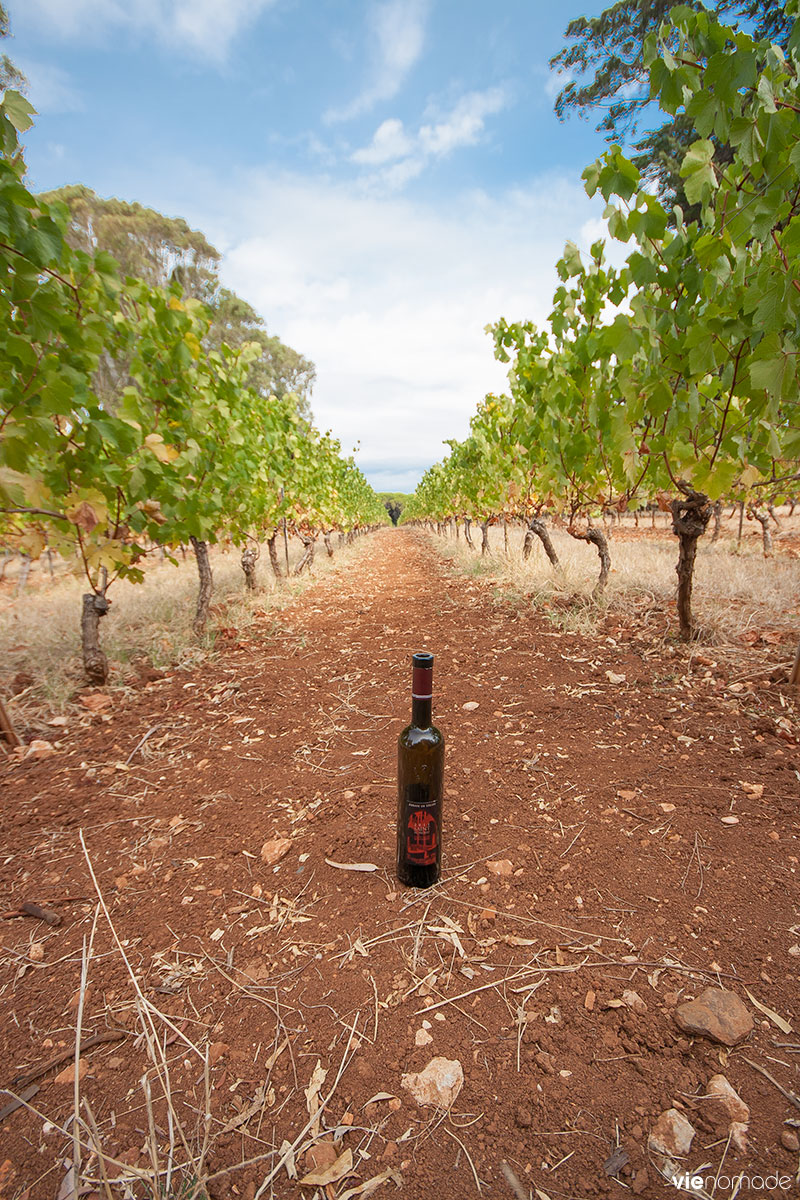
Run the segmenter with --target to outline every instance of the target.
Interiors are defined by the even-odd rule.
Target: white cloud
[[[425,165],[425,160],[418,156],[412,156],[392,165],[384,170],[375,178],[381,189],[390,192],[402,190],[405,185],[422,173]]]
[[[381,165],[394,159],[407,157],[413,150],[416,142],[406,134],[402,121],[398,119],[388,119],[378,127],[369,146],[355,152],[351,157],[354,162],[366,165]]]
[[[590,245],[599,240],[604,240],[609,241],[609,233],[606,221],[602,218],[590,218],[581,228],[581,240],[584,245]]]
[[[462,97],[448,116],[437,123],[423,126],[420,131],[420,144],[426,153],[437,156],[446,155],[457,147],[475,144],[484,130],[485,118],[502,110],[507,105],[507,96],[502,88],[493,88],[483,92],[472,92]]]
[[[406,77],[421,55],[424,46],[425,30],[429,0],[373,0],[369,8],[367,23],[370,44],[367,83],[353,101],[341,108],[328,110],[324,118],[330,123],[346,121],[371,110],[377,103],[392,99],[399,91]]]
[[[168,211],[179,211],[224,251],[222,278],[264,315],[271,330],[317,363],[318,377],[312,404],[320,427],[331,428],[348,452],[360,439],[362,459],[387,488],[394,470],[406,487],[413,464],[430,464],[444,456],[443,438],[465,436],[474,407],[487,391],[504,390],[506,368],[495,362],[485,325],[501,317],[545,322],[557,281],[553,267],[568,238],[576,239],[602,206],[587,199],[580,185],[555,175],[495,196],[480,191],[453,197],[447,206],[366,192],[352,183],[338,183],[321,175],[310,178],[276,170],[246,175],[226,183],[182,172],[178,191],[147,200]]]
[[[460,98],[449,113],[440,116],[438,120],[422,125],[417,134],[407,132],[402,122],[394,118],[386,120],[378,127],[370,144],[352,153],[351,160],[359,165],[380,168],[375,180],[388,190],[397,190],[411,179],[419,175],[428,160],[445,157],[458,148],[476,144],[484,133],[486,117],[496,114],[508,105],[508,97],[504,89],[497,87],[481,92],[477,91],[466,94]]]
[[[23,57],[16,59],[16,64],[27,78],[29,86],[28,95],[37,112],[43,114],[55,114],[69,112],[82,111],[85,106],[82,96],[67,72],[56,66]]]
[[[110,30],[122,29],[148,36],[201,58],[222,62],[235,38],[246,28],[254,23],[262,12],[277,0],[185,0],[28,0],[22,11],[15,19],[17,26],[28,20],[63,37],[90,40],[104,37]]]

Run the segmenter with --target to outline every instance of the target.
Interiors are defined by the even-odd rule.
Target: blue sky
[[[475,0],[8,0],[13,39],[5,48],[26,73],[39,118],[27,138],[26,156],[32,184],[41,190],[75,182],[188,219],[223,252],[222,280],[254,305],[272,331],[317,363],[318,381],[311,401],[318,424],[342,439],[376,489],[412,490],[424,469],[445,454],[444,437],[463,437],[478,399],[505,383],[483,327],[500,317],[544,321],[555,284],[554,264],[568,238],[586,247],[602,231],[601,206],[584,195],[579,173],[605,146],[590,122],[558,123],[551,109],[558,83],[547,68],[571,16],[600,10],[602,4],[508,0],[497,6]]]

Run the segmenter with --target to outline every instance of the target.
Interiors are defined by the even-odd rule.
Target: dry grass
[[[257,566],[259,589],[246,594],[238,552],[211,547],[214,590],[208,633],[200,640],[191,632],[197,593],[197,572],[191,551],[176,565],[153,558],[147,566],[145,582],[138,585],[117,580],[109,592],[111,610],[101,623],[101,642],[111,664],[111,683],[119,684],[134,679],[136,666],[149,665],[158,668],[194,665],[213,653],[220,629],[235,629],[243,633],[266,613],[277,613],[295,595],[319,577],[360,551],[365,542],[361,538],[354,546],[338,548],[331,560],[320,541],[311,572],[278,584],[274,579],[265,547]],[[0,595],[0,694],[9,696],[13,679],[20,673],[31,677],[20,700],[61,713],[76,688],[84,682],[80,645],[81,596],[86,589],[83,582],[59,563],[52,577],[45,561],[33,565],[26,589],[17,595],[18,560],[9,567]],[[294,570],[304,547],[294,538],[289,543],[290,569]],[[282,544],[279,559],[284,567]]]
[[[537,538],[527,563],[522,559],[523,528],[508,528],[509,554],[505,554],[502,526],[490,528],[490,553],[480,557],[480,529],[473,528],[474,551],[469,549],[463,538],[435,538],[437,545],[459,570],[494,582],[499,592],[532,602],[561,627],[588,634],[596,630],[599,619],[609,613],[640,614],[672,636],[677,631],[674,607],[678,545],[664,514],[658,514],[655,532],[648,517],[640,521],[640,536],[633,540],[634,519],[626,517],[618,533],[608,530],[612,569],[605,595],[596,604],[591,596],[599,571],[599,560],[594,548],[569,536],[564,530],[549,528],[562,567],[558,571],[552,568]],[[800,637],[800,559],[779,549],[771,559],[764,559],[760,540],[746,524],[742,545],[737,545],[737,521],[726,521],[721,538],[712,546],[708,534],[699,544],[693,598],[695,617],[705,639],[719,643],[736,641],[751,631],[790,631]],[[783,519],[786,541],[800,533],[800,513],[790,521]]]
[[[300,1166],[316,1143],[352,1129],[330,1118],[329,1106],[364,1037],[359,1009],[349,1027],[343,1022],[328,1050],[344,1044],[336,1072],[325,1070],[318,1059],[300,1106],[303,1123],[292,1139],[276,1145],[277,1117],[291,1099],[297,1100],[302,1086],[295,1071],[295,1087],[280,1101],[272,1081],[272,1068],[292,1040],[276,1005],[260,993],[243,986],[206,954],[205,959],[242,995],[269,1009],[275,1020],[274,1051],[258,1066],[264,1077],[250,1104],[229,1107],[229,1094],[213,1089],[211,1068],[219,1058],[211,1021],[172,1018],[149,998],[147,983],[129,956],[129,939],[122,939],[115,925],[81,830],[78,837],[97,899],[88,939],[84,935],[75,1027],[69,1029],[71,1049],[28,1073],[28,1078],[41,1078],[67,1060],[73,1077],[72,1113],[59,1117],[9,1089],[5,1093],[41,1121],[42,1180],[54,1170],[59,1172],[58,1197],[67,1200],[90,1194],[100,1200],[209,1200],[209,1196],[240,1194],[234,1182],[246,1168],[255,1168],[263,1178],[254,1198],[274,1194],[273,1181],[284,1174],[297,1181]],[[96,1097],[97,1116],[82,1085],[82,1062],[101,1042],[126,1041],[127,1057],[136,1059],[130,1074],[138,1079],[125,1095],[116,1095],[111,1112],[101,1093]],[[93,963],[111,957],[122,964],[126,983],[111,1005],[102,991],[101,1010],[89,1015]],[[340,1194],[340,1200],[371,1194],[387,1181],[402,1186],[400,1173],[390,1167]],[[136,1112],[138,1141],[120,1156],[113,1149],[118,1118],[129,1118]],[[212,1165],[219,1147],[229,1141],[229,1133],[242,1139],[238,1155],[227,1155],[225,1165]],[[330,1173],[337,1181],[353,1174],[353,1154],[348,1148]],[[300,1181],[314,1198],[332,1194],[309,1175]],[[83,1028],[90,1023],[120,1036],[82,1038]],[[359,1126],[369,1142],[379,1127]],[[54,1164],[47,1168],[45,1156],[54,1156],[50,1137],[56,1139]],[[96,934],[107,946],[95,953]],[[273,1122],[270,1139],[261,1123]],[[130,1150],[135,1149],[136,1166],[130,1162]]]

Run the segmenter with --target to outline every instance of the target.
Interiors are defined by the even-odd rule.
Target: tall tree
[[[610,141],[631,142],[637,153],[632,159],[646,181],[655,183],[660,199],[669,212],[677,203],[687,219],[696,219],[699,210],[687,200],[679,168],[688,149],[698,136],[691,121],[681,112],[634,141],[651,102],[648,70],[645,64],[645,44],[649,36],[656,34],[674,6],[675,0],[618,0],[596,17],[580,17],[570,22],[564,34],[568,44],[550,61],[551,68],[566,76],[566,82],[554,101],[555,112],[561,120],[575,113],[584,118],[600,109],[603,114],[596,127]],[[786,47],[792,23],[781,0],[719,0],[709,7],[697,0],[687,0],[687,6],[697,10],[708,7],[718,15],[728,14],[749,27],[756,38],[766,38]],[[731,147],[715,141],[715,161],[721,166],[732,160]]]
[[[25,76],[4,52],[0,57],[0,92],[4,92],[7,88],[12,88],[22,92],[26,90],[27,82]],[[4,6],[0,3],[0,39],[5,39],[11,37],[9,20],[7,12]]]
[[[111,253],[119,265],[121,274],[142,279],[151,287],[163,287],[172,282],[179,282],[184,293],[206,302],[212,300],[219,286],[217,274],[220,254],[199,231],[193,230],[183,219],[168,217],[142,205],[113,198],[105,199],[84,185],[70,185],[41,195],[41,199],[47,203],[62,201],[69,209],[68,242],[73,248],[91,255],[100,250]]]
[[[290,394],[295,395],[297,412],[309,423],[312,419],[310,396],[316,377],[314,364],[273,335],[269,334],[263,320],[248,302],[226,288],[220,288],[211,306],[213,318],[208,337],[211,344],[217,347],[224,342],[233,348],[238,348],[247,342],[259,344],[262,353],[251,363],[248,385],[263,395],[273,394],[280,397]]]
[[[149,286],[163,288],[177,282],[185,295],[200,300],[209,308],[212,319],[205,343],[215,351],[224,343],[237,350],[247,343],[257,343],[262,351],[251,363],[247,384],[264,395],[295,395],[298,413],[311,422],[310,394],[315,380],[315,365],[269,332],[262,318],[246,301],[221,285],[218,272],[221,255],[200,231],[194,230],[182,218],[168,217],[143,205],[112,198],[103,198],[84,185],[70,185],[41,195],[40,199],[48,204],[61,201],[70,212],[66,239],[73,249],[92,255],[100,251],[110,253],[119,265],[121,275],[144,280]],[[126,365],[103,360],[99,387],[109,401],[118,391],[126,375]]]

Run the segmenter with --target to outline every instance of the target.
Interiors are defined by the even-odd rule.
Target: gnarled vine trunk
[[[791,672],[790,671],[789,683],[796,686],[800,686],[800,646],[799,644]]]
[[[294,571],[294,576],[299,576],[306,567],[310,567],[313,562],[315,547],[315,538],[301,533],[299,535],[304,546],[304,551]]]
[[[241,564],[245,577],[245,582],[247,590],[254,591],[257,589],[256,578],[256,563],[260,555],[260,548],[258,543],[249,543],[241,555]]]
[[[713,507],[712,512],[714,525],[711,540],[712,545],[717,542],[721,532],[722,500],[717,500]]]
[[[698,539],[705,532],[712,513],[712,506],[707,496],[690,490],[685,496],[671,501],[673,531],[679,539],[679,557],[676,569],[678,578],[677,607],[681,640],[690,641],[696,634],[691,607],[694,568]]]
[[[193,626],[193,630],[196,636],[201,636],[205,629],[208,618],[213,586],[213,577],[210,562],[207,542],[191,535],[190,540],[196,559],[199,581],[198,598]]]
[[[32,562],[31,557],[27,554],[21,554],[21,564],[17,584],[16,594],[19,596],[25,590],[30,572]]]
[[[481,545],[481,555],[484,557],[489,548],[488,530],[489,526],[488,520],[484,521],[480,521],[480,525],[482,534]]]
[[[109,602],[103,594],[89,593],[82,596],[81,634],[83,663],[86,676],[92,684],[101,686],[107,682],[109,671],[107,658],[99,644],[99,623],[109,610]]]
[[[611,567],[611,562],[607,539],[603,531],[595,526],[590,526],[587,530],[583,531],[570,526],[568,531],[572,537],[595,545],[600,559],[600,571],[597,582],[592,592],[592,599],[599,599],[602,595],[606,586]]]
[[[465,517],[464,520],[464,531],[465,539],[470,548],[474,549],[474,544],[471,535],[471,518]]]
[[[12,749],[22,745],[22,740],[17,733],[10,718],[1,698],[0,701],[0,736],[8,747]]]
[[[330,533],[324,533],[323,538],[326,550],[328,557],[333,557],[334,553],[334,550],[330,540]]]
[[[747,516],[755,520],[762,526],[762,545],[764,557],[767,558],[772,556],[773,545],[771,532],[769,524],[769,511],[762,509],[757,509],[752,506],[748,509]]]
[[[274,576],[278,580],[282,580],[283,578],[279,562],[277,547],[278,530],[275,530],[267,542],[268,552],[271,566]]]
[[[559,567],[560,563],[555,549],[552,543],[547,527],[541,518],[533,517],[528,522],[528,526],[523,544],[523,559],[527,560],[530,556],[532,549],[534,536],[539,538],[550,562],[555,567]]]

